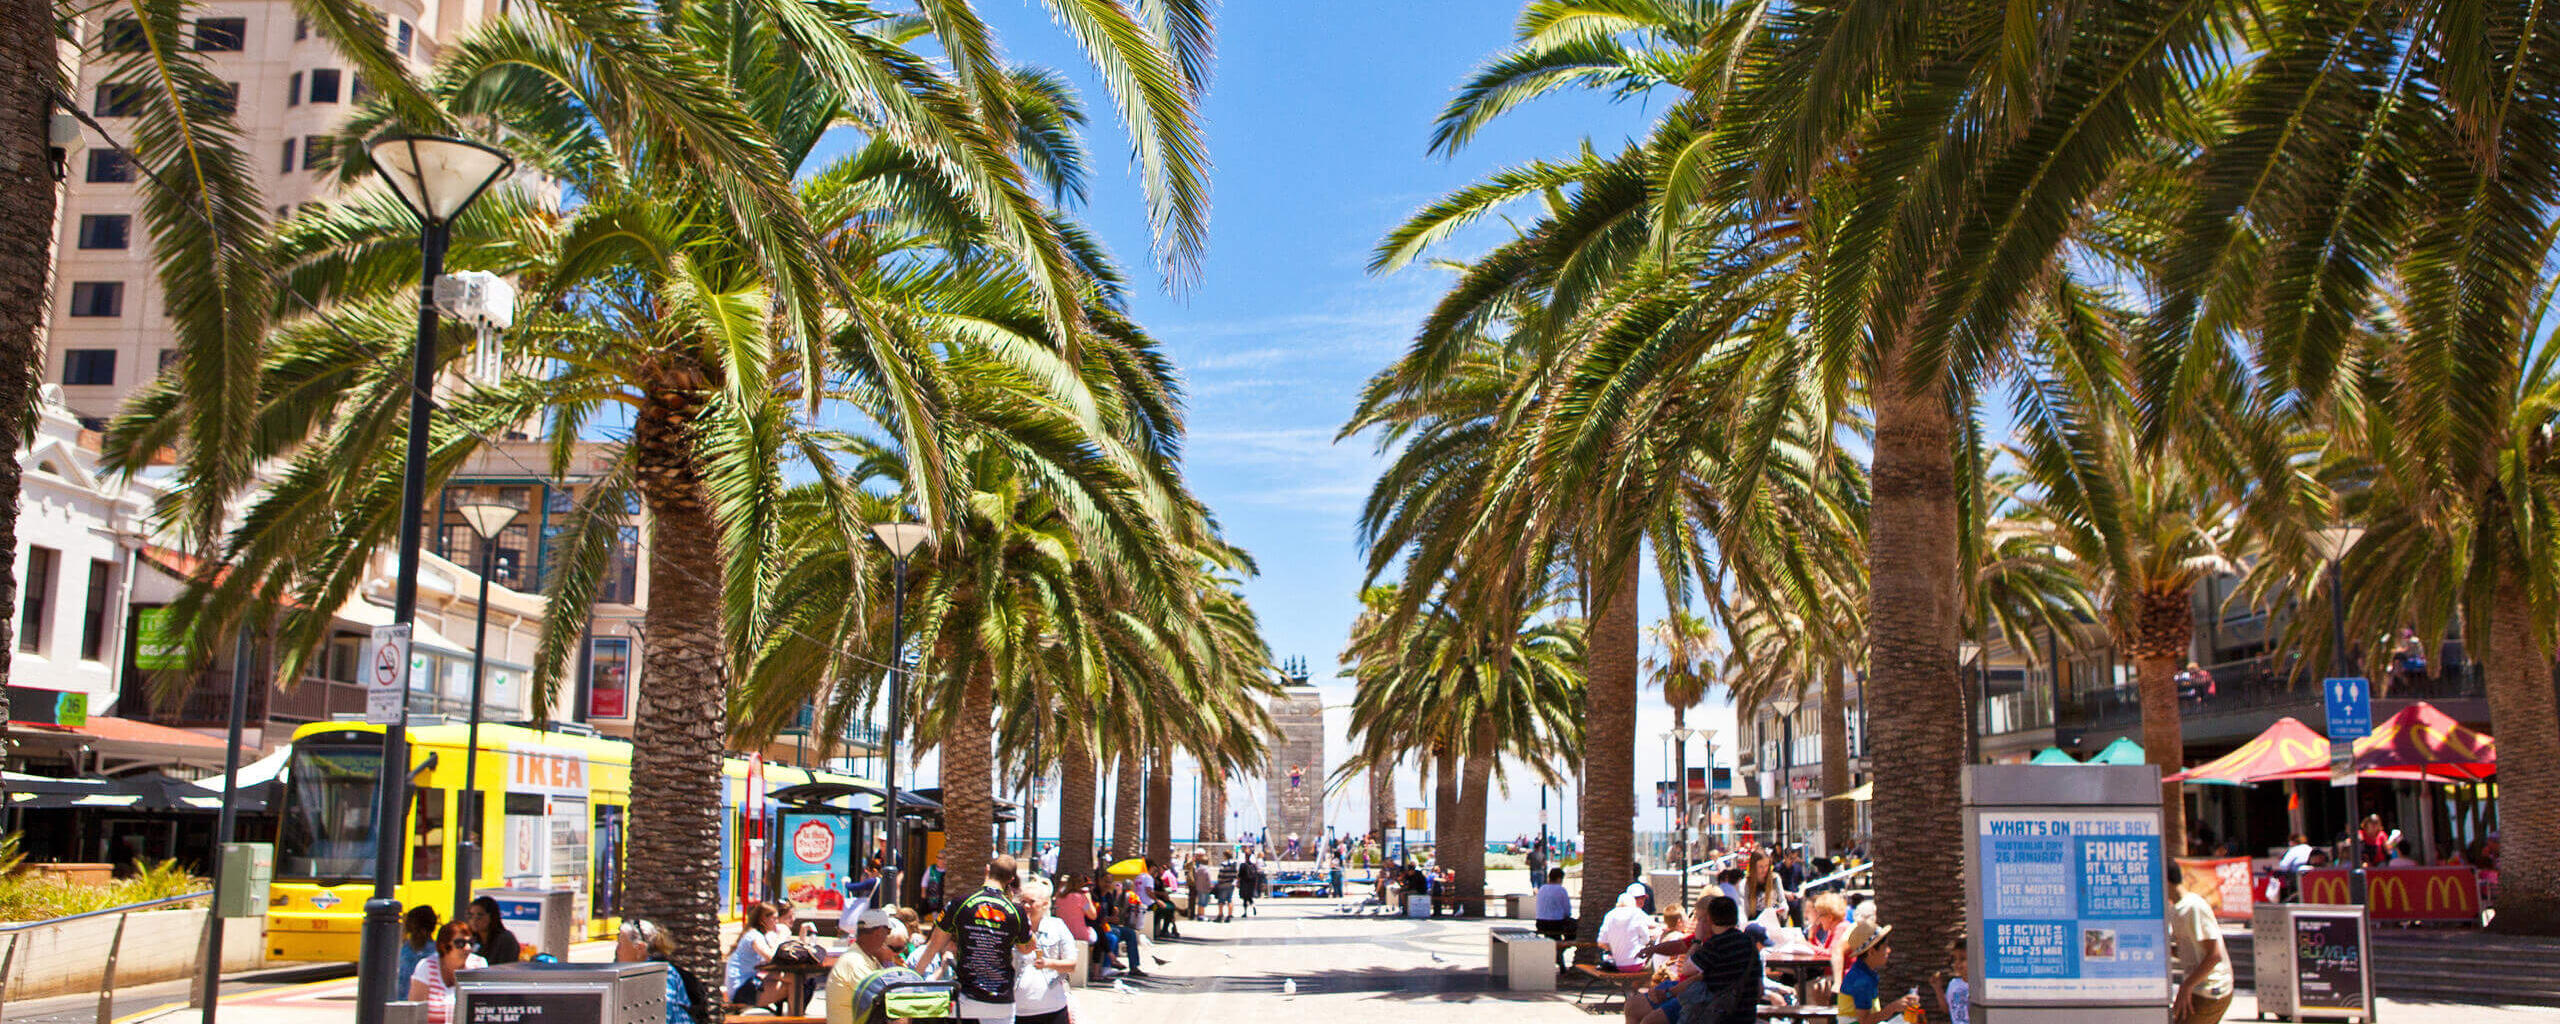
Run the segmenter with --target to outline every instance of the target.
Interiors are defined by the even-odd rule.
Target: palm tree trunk
[[[1205,844],[1223,844],[1227,838],[1225,827],[1227,808],[1226,779],[1224,770],[1204,773],[1201,780],[1202,793],[1200,802],[1197,840]]]
[[[632,801],[626,872],[626,916],[654,920],[676,941],[678,963],[704,977],[718,977],[721,960],[719,866],[722,860],[723,773],[728,685],[718,583],[723,576],[716,528],[697,468],[687,454],[691,414],[700,404],[695,391],[672,387],[645,389],[654,398],[637,416],[632,443],[651,536],[648,605],[643,636],[645,683],[635,722],[631,777],[633,791],[651,798]]]
[[[1589,605],[1594,609],[1588,644],[1584,774],[1580,820],[1583,837],[1578,938],[1596,938],[1600,920],[1614,905],[1612,897],[1633,881],[1634,751],[1638,691],[1640,630],[1637,595],[1641,585],[1641,557],[1630,556],[1616,574],[1595,586]]]
[[[1460,754],[1454,745],[1443,743],[1433,747],[1433,768],[1432,835],[1435,863],[1452,866],[1449,860],[1451,849],[1449,844],[1457,827],[1460,789],[1459,768]]]
[[[1149,860],[1159,868],[1172,862],[1172,780],[1169,754],[1159,751],[1149,757],[1149,771],[1146,779],[1147,801],[1145,816],[1147,834],[1145,847]]]
[[[1951,882],[1963,877],[1961,765],[1965,746],[1964,702],[1958,675],[1957,513],[1954,462],[1956,424],[1941,382],[1915,391],[1902,383],[1901,359],[1889,355],[1878,370],[1872,487],[1869,607],[1872,702],[1893,709],[1893,726],[1869,737],[1875,787],[1872,852],[1880,916],[1898,927],[1883,990],[1902,992],[1948,966],[1945,949],[1964,917],[1962,886]]]
[[[2164,779],[2183,768],[2183,742],[2180,704],[2175,676],[2190,652],[2193,626],[2191,593],[2187,587],[2172,593],[2145,593],[2136,634],[2126,654],[2135,662],[2138,697],[2141,705],[2142,741],[2148,763],[2157,767]],[[2188,853],[2181,783],[2162,782],[2163,848],[2173,858]]]
[[[1090,881],[1094,876],[1094,827],[1098,783],[1096,764],[1080,730],[1071,727],[1061,755],[1060,852],[1060,875],[1073,875]]]
[[[1110,837],[1111,858],[1115,862],[1140,855],[1142,849],[1141,814],[1143,807],[1143,788],[1142,767],[1133,753],[1124,753],[1120,757],[1113,798],[1112,817],[1112,833]]]
[[[1394,787],[1393,765],[1372,766],[1369,771],[1369,811],[1370,825],[1382,845],[1388,832],[1392,831],[1398,816]]]
[[[948,894],[966,893],[994,857],[995,780],[992,753],[994,702],[994,681],[991,667],[983,666],[971,671],[943,748],[943,794],[946,837],[942,861],[945,870],[944,891]]]
[[[2555,699],[2550,654],[2540,643],[2533,620],[2525,610],[2533,607],[2525,582],[2513,561],[2500,565],[2494,599],[2485,611],[2482,632],[2487,642],[2483,664],[2492,730],[2499,746],[2498,827],[2501,838],[2500,883],[2493,930],[2515,934],[2560,935],[2560,729],[2560,699]]]
[[[32,412],[31,392],[40,378],[50,291],[51,254],[56,231],[57,186],[50,167],[48,129],[62,70],[56,47],[56,11],[42,0],[8,0],[0,6],[0,28],[12,42],[0,46],[0,189],[11,198],[0,204],[0,423],[15,447]],[[17,608],[16,524],[20,505],[21,471],[16,458],[0,459],[0,610]],[[0,612],[0,666],[0,688],[11,678],[15,616]],[[8,709],[5,687],[0,689],[0,750],[6,750]],[[0,803],[5,803],[6,783],[0,783]]]
[[[1838,666],[1826,664],[1821,667],[1820,687],[1822,782],[1821,823],[1825,850],[1835,852],[1845,849],[1850,843],[1854,829],[1855,804],[1850,801],[1829,799],[1851,789],[1850,757],[1846,725],[1847,712],[1843,674]]]
[[[1495,722],[1488,716],[1479,716],[1474,724],[1462,768],[1458,813],[1453,824],[1450,852],[1444,857],[1456,871],[1456,897],[1460,914],[1480,917],[1484,912],[1487,816],[1490,780],[1496,756]]]

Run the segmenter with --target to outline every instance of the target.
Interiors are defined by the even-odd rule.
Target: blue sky
[[[1207,258],[1199,282],[1180,296],[1147,286],[1135,303],[1137,315],[1173,354],[1189,385],[1188,478],[1263,571],[1247,588],[1277,656],[1304,656],[1331,704],[1348,702],[1348,684],[1332,678],[1362,579],[1355,519],[1379,462],[1366,442],[1332,443],[1364,380],[1398,353],[1446,278],[1426,268],[1378,279],[1365,271],[1370,248],[1388,229],[1424,202],[1501,166],[1537,157],[1569,155],[1586,135],[1608,149],[1642,125],[1645,110],[1585,96],[1558,97],[1512,114],[1451,160],[1426,153],[1432,121],[1474,65],[1510,42],[1517,5],[1503,0],[1237,0],[1219,9],[1217,65],[1205,111],[1215,196]],[[1126,143],[1092,74],[1037,0],[988,0],[983,6],[1010,59],[1062,68],[1081,84],[1096,121],[1087,134],[1096,170],[1085,216],[1125,262],[1138,269],[1150,262],[1138,181],[1127,172]],[[1529,787],[1495,801],[1494,834],[1536,830],[1537,791]],[[1639,742],[1639,785],[1649,794],[1669,716],[1650,701]],[[1448,254],[1463,256],[1499,237],[1499,224],[1459,241]],[[1420,796],[1409,772],[1401,781],[1406,804],[1419,806]],[[1328,714],[1338,752],[1343,714]],[[1259,813],[1247,808],[1238,823],[1253,826]],[[1361,796],[1343,816],[1356,819]]]

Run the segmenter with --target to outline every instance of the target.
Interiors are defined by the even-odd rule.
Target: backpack
[[[824,965],[824,953],[813,943],[805,939],[791,938],[784,941],[777,946],[768,961],[769,965],[779,967],[812,968]]]
[[[927,981],[914,970],[901,966],[890,966],[866,974],[856,983],[853,1011],[856,1021],[872,1024],[888,1020],[949,1019],[956,1014],[956,983]]]

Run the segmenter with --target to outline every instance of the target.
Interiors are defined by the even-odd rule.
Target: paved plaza
[[[1576,1008],[1570,985],[1555,993],[1513,993],[1488,987],[1485,930],[1505,922],[1422,920],[1353,914],[1333,900],[1265,901],[1259,915],[1232,923],[1186,922],[1183,939],[1146,945],[1151,976],[1079,989],[1075,1005],[1078,1024],[1206,1024],[1242,1021],[1320,1022],[1324,1024],[1421,1024],[1425,1022],[1603,1024],[1620,1018]],[[222,1019],[259,1024],[343,1024],[353,1019],[354,982],[341,978],[235,992],[224,1000]],[[2402,1002],[2383,999],[2380,1018],[2390,1024],[2539,1024],[2555,1019],[2553,1009]],[[120,994],[114,1013],[124,1022],[195,1021],[200,1011],[183,1008],[184,986]],[[10,1003],[5,1024],[66,1024],[96,1020],[94,996]],[[587,943],[572,954],[580,960],[609,957],[609,945]],[[2228,1019],[2254,1020],[2254,1004],[2244,993]]]

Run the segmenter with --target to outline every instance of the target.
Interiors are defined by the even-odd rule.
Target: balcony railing
[[[2031,686],[2027,691],[1992,696],[1984,702],[1981,727],[1986,737],[2046,728],[2106,730],[2136,726],[2141,720],[2140,697],[2129,678],[2124,688],[2066,694],[2057,708],[2050,693]],[[2265,656],[2208,666],[2216,684],[2211,696],[2181,700],[2183,716],[2191,718],[2315,704],[2318,700],[2317,674],[2281,657]],[[2477,662],[2461,661],[2459,645],[2449,643],[2438,674],[2391,678],[2379,696],[2386,699],[2452,700],[2483,697],[2484,686]]]

